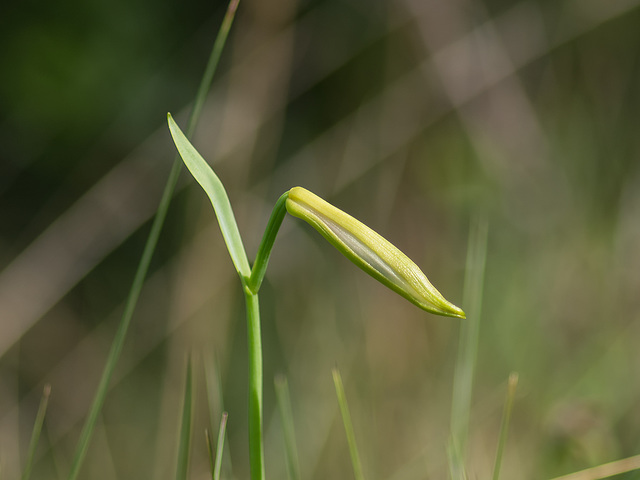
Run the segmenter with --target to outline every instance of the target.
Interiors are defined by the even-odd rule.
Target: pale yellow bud
[[[363,270],[422,309],[435,314],[465,318],[465,313],[458,307],[447,301],[429,281],[426,276],[413,261],[380,235],[359,221],[302,187],[294,187],[289,192],[285,207],[290,214],[304,220],[310,224],[351,261]]]

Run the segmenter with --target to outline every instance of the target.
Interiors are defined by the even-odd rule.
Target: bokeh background
[[[508,374],[518,371],[520,378],[502,478],[542,479],[640,453],[640,3],[636,0],[283,0],[272,2],[243,0],[193,143],[218,171],[229,193],[249,255],[252,259],[274,202],[288,187],[303,185],[375,228],[414,259],[449,300],[461,304],[468,236],[474,218],[486,218],[489,233],[469,449],[469,478],[490,478]],[[53,479],[65,477],[81,426],[98,381],[175,151],[166,128],[167,110],[183,125],[226,6],[223,1],[4,1],[0,10],[0,452],[3,478],[17,477],[44,384],[53,388],[34,478]],[[288,377],[303,479],[352,478],[350,463],[330,371],[338,365],[345,383],[367,479],[446,479],[453,374],[461,321],[428,315],[361,273],[304,223],[287,217],[278,238],[262,292],[265,369],[265,423],[268,478],[285,478],[284,446],[272,380],[277,374]],[[224,478],[248,478],[246,407],[246,331],[242,293],[206,196],[187,174],[183,174],[81,477],[96,479],[172,479],[187,353],[195,353],[197,392],[191,479],[208,478],[204,427],[216,429],[223,408],[230,412]],[[214,419],[208,415],[205,375],[210,379]]]

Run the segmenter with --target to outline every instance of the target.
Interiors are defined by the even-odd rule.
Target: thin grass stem
[[[149,267],[153,254],[155,250],[182,167],[182,163],[178,155],[176,155],[148,236],[130,289],[127,298],[123,314],[116,333],[93,401],[87,416],[76,447],[68,479],[76,480],[78,476],[89,446],[96,422],[105,400],[109,385],[123,346]],[[188,122],[187,136],[191,136],[196,126],[224,45],[238,5],[238,0],[232,0],[228,7],[227,14],[219,31],[201,81]]]
[[[634,456],[619,460],[569,474],[553,478],[552,480],[598,480],[608,478],[613,476],[640,469],[640,454]]]
[[[32,470],[36,449],[40,436],[47,408],[51,390],[51,386],[48,384],[44,386],[43,393],[36,416],[29,445],[24,470],[21,479],[24,480],[28,480]]]
[[[468,246],[463,301],[464,308],[467,313],[467,319],[461,323],[459,347],[455,370],[453,391],[451,421],[451,443],[449,447],[450,463],[450,469],[453,480],[458,480],[466,478],[465,470],[466,466],[466,454],[473,384],[473,379],[477,355],[486,255],[488,231],[487,220],[475,219],[471,226]]]
[[[285,448],[288,471],[288,476],[289,480],[300,480],[300,471],[293,418],[293,414],[287,378],[282,375],[276,377],[274,382],[275,386],[277,401],[282,421],[285,444]]]
[[[364,476],[355,438],[355,435],[346,397],[343,384],[339,370],[335,367],[332,372],[337,396],[350,452],[355,480],[364,480]]]
[[[221,420],[218,434],[217,445],[214,468],[213,469],[213,480],[220,480],[222,463],[224,443],[225,443],[225,438],[226,428],[228,416],[227,412],[223,412]]]
[[[205,355],[204,364],[206,390],[210,417],[212,422],[217,415],[215,406],[217,402],[218,411],[222,411],[226,429],[227,414],[225,411],[224,401],[222,393],[222,381],[219,370],[216,366],[213,355]],[[224,452],[228,467],[228,471],[232,471],[232,467],[229,452],[228,444]],[[223,460],[222,455],[222,450],[220,450],[220,455],[216,456],[215,461],[220,464],[220,469]]]
[[[450,477],[455,480],[468,480],[468,478],[464,464],[461,460],[461,455],[457,448],[456,444],[454,442],[452,438],[447,447],[447,456],[449,465],[449,469]]]
[[[95,396],[79,438],[68,479],[76,480],[83,462],[100,412],[104,403],[112,375],[120,355],[137,302],[166,216],[172,195],[180,173],[181,167],[179,163],[174,162],[146,243],[127,299],[124,311],[113,341]]]
[[[493,480],[499,480],[499,478],[504,450],[506,442],[512,409],[518,382],[518,373],[511,373],[509,377],[505,404],[503,412],[496,456],[493,475]]]
[[[228,5],[226,12],[215,40],[202,78],[197,92],[196,97],[187,125],[186,134],[190,139],[194,132],[201,113],[202,108],[214,76],[223,50],[237,10],[240,0],[231,0]],[[175,161],[179,161],[178,156]]]
[[[221,392],[219,375],[213,355],[208,353],[204,355],[203,362],[205,377],[205,383],[207,399],[207,403],[209,414],[211,430],[213,428],[213,419],[217,417],[217,413],[218,409],[224,412],[224,407]]]
[[[192,422],[193,398],[192,361],[190,357],[187,362],[185,386],[183,402],[177,459],[176,473],[175,480],[186,480],[188,473],[190,450]]]
[[[208,456],[209,460],[210,471],[212,480],[213,480],[214,476],[215,466],[215,454],[213,450],[213,441],[211,437],[211,433],[209,429],[205,427],[205,438],[207,449]]]

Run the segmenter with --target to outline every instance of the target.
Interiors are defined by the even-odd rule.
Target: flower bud
[[[458,307],[447,301],[429,281],[419,267],[398,249],[377,233],[359,221],[302,187],[294,187],[289,192],[285,207],[290,214],[304,220],[311,225],[351,261],[374,278],[426,311],[440,315],[465,318],[465,313]]]

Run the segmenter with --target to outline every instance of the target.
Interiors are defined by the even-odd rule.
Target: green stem
[[[245,296],[247,312],[249,363],[249,441],[251,476],[252,480],[265,480],[264,457],[262,432],[263,416],[262,406],[263,392],[263,371],[259,303],[258,294],[254,293],[245,285]]]
[[[285,192],[277,201],[272,212],[256,256],[250,277],[243,282],[247,312],[249,363],[249,440],[251,475],[251,480],[265,480],[263,437],[263,372],[260,317],[258,292],[263,280],[274,243],[279,229],[286,214],[286,202],[289,192]]]
[[[512,373],[509,377],[505,405],[502,419],[497,451],[494,466],[493,480],[499,480],[501,466],[504,449],[506,442],[509,425],[518,379],[518,373]]]
[[[466,479],[465,469],[474,372],[477,356],[484,276],[487,250],[488,225],[486,220],[478,218],[474,220],[471,227],[468,246],[463,301],[467,318],[461,325],[458,354],[454,373],[451,421],[450,467],[452,480]]]
[[[254,294],[258,292],[264,277],[272,249],[279,229],[286,214],[286,201],[290,192],[287,191],[279,198],[275,205],[269,220],[262,240],[258,250],[248,283],[249,288]]]

